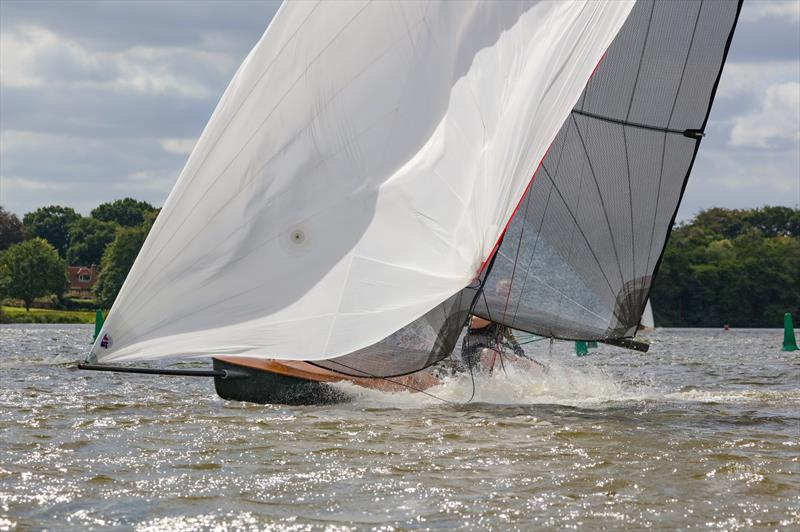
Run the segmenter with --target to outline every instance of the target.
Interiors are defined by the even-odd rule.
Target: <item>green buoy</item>
[[[95,330],[93,339],[93,343],[96,340],[102,328],[104,321],[103,311],[100,309],[95,310]]]
[[[585,356],[589,354],[588,346],[586,341],[575,341],[575,352],[578,357]]]
[[[784,318],[784,335],[782,351],[794,351],[798,350],[798,346],[796,341],[791,313],[785,313]]]

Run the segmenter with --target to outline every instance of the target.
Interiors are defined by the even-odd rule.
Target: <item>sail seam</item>
[[[579,126],[573,113],[572,117],[581,146],[586,156],[590,172],[596,188],[605,220],[608,229],[611,242],[618,268],[621,284],[624,285],[624,277],[622,273],[621,265],[612,227],[611,226],[610,221],[604,199],[598,183],[596,174],[585,142]]]
[[[526,273],[520,293],[524,293],[525,288],[527,284],[527,280],[530,267],[533,263],[541,236],[541,231],[547,211],[552,195],[554,185],[551,181],[551,184],[542,214],[541,218],[538,225],[537,236],[533,249],[531,253],[527,268],[525,269]],[[561,164],[565,148],[567,143],[565,138],[561,144],[556,163],[555,173],[558,174]],[[516,304],[515,314],[518,314],[521,303],[521,297]],[[593,75],[600,63],[598,62],[593,73]],[[603,53],[604,58],[607,51]]]
[[[664,161],[666,153],[667,135],[665,134],[663,139],[661,161],[659,176],[659,184],[655,210],[651,232],[650,243],[645,272],[649,271],[653,249],[653,242],[655,226],[657,220],[658,210],[660,203],[661,188],[662,184],[664,168]],[[692,33],[685,57],[680,79],[673,102],[667,125],[671,122],[680,92],[685,74],[686,66],[690,57],[698,23],[703,6],[702,0],[699,6]],[[644,287],[646,276],[642,277],[642,289]],[[668,233],[664,238],[668,240]],[[670,224],[668,231],[672,228]]]
[[[613,297],[616,297],[616,294],[592,246],[579,224],[577,219],[568,203],[555,183],[554,179],[550,175],[548,170],[543,166],[545,176],[548,178],[553,186],[564,205],[567,212],[570,216],[578,229],[595,261],[598,264],[599,270],[610,290]]]
[[[636,79],[635,77],[633,88],[632,86],[631,94],[625,118],[626,122],[630,117],[632,107],[639,81],[644,57],[649,39],[650,32],[655,6],[655,0],[653,0],[651,6],[649,17],[641,52],[637,68]]]

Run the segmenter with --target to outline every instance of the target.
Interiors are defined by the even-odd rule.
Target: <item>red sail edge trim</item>
[[[544,153],[532,175],[529,181],[504,227],[499,237],[488,255],[481,264],[474,277],[478,278],[497,250],[510,224],[532,184],[555,139],[555,136]],[[608,50],[608,47],[604,52],[592,71],[587,81],[586,86],[588,85],[604,58]]]

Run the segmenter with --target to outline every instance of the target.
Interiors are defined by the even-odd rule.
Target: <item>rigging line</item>
[[[480,297],[482,296],[489,316],[489,321],[493,321],[491,318],[491,314],[484,290],[486,282],[492,270],[501,247],[505,236],[505,231],[500,237],[496,246],[495,252],[492,255],[482,279],[479,279],[479,286],[469,309],[467,320],[468,332],[469,330],[470,318],[473,314],[475,305],[476,305]]]
[[[459,404],[452,401],[439,397],[420,388],[408,384],[393,380],[391,378],[379,376],[350,366],[334,359],[329,359],[329,361],[338,364],[347,369],[361,373],[369,377],[381,379],[394,384],[405,387],[413,391],[420,393],[449,404]]]
[[[490,307],[487,299],[486,298],[485,293],[481,290],[481,295],[484,301],[484,306],[486,307],[487,313],[487,317],[489,321],[495,321],[492,319]]]
[[[501,338],[496,338],[496,342],[497,348],[496,352],[500,359],[501,368],[504,374],[507,375],[507,372],[505,368],[503,356],[504,348],[504,331],[499,330],[497,335]],[[493,367],[494,365],[494,358],[493,360]]]
[[[522,286],[521,293],[524,293],[530,271],[541,236],[544,220],[548,209],[554,186],[551,178],[551,188],[549,189],[547,199],[538,226],[537,237],[526,268],[525,269],[526,274]],[[566,144],[566,140],[567,133],[561,145],[556,163],[555,173],[558,174],[560,167]],[[514,314],[518,314],[522,299],[521,297],[517,302],[517,306]],[[545,161],[543,158],[541,165],[546,173]],[[527,220],[527,210],[526,215],[523,221]],[[540,280],[541,283],[547,285],[547,283]],[[590,80],[593,79],[594,75]]]
[[[258,125],[247,140],[243,142],[239,151],[235,154],[200,197],[190,212],[194,212],[195,208],[210,191],[212,187],[219,179],[224,174],[225,174],[269,119],[293,89],[303,78],[313,65],[359,16],[374,0],[370,0],[350,19],[308,64],[303,72],[294,81],[278,100],[262,122]],[[167,248],[170,241],[178,232],[190,217],[188,215],[178,226],[169,238],[159,250],[151,261],[150,264],[158,257],[163,250]]]
[[[643,59],[646,51],[654,12],[655,4],[655,0],[652,1],[652,2],[649,16],[646,31],[638,64],[636,76],[631,92],[631,94],[625,119],[627,121],[630,117],[632,106],[634,100],[643,63]]]
[[[525,231],[524,216],[527,214],[530,201],[533,192],[529,189],[527,192],[527,198],[523,218],[523,222],[520,229],[520,235],[518,240],[516,252],[512,268],[511,277],[502,317],[502,321],[506,321],[508,307],[513,289],[513,284],[515,276],[517,263],[518,261],[521,248],[522,239]]]
[[[470,372],[471,382],[472,387],[471,394],[469,398],[466,402],[466,404],[471,403],[475,396],[476,389],[475,378],[473,370],[472,364],[467,363]],[[469,350],[469,342],[467,339],[467,347]]]
[[[633,217],[633,200],[631,179],[630,160],[628,151],[627,134],[625,126],[622,127],[624,149],[625,153],[626,171],[628,183],[629,201],[629,212],[630,220],[631,242],[632,276],[633,275],[635,279],[637,275],[636,266],[636,260],[635,235]]]
[[[569,296],[555,287],[547,283],[536,274],[532,274],[533,278],[538,281],[538,283],[551,290],[560,296],[589,313],[595,316],[603,322],[607,319],[603,317]],[[520,266],[523,271],[530,272],[527,268]],[[488,303],[484,297],[485,303],[488,307]],[[487,315],[490,315],[487,308]],[[492,322],[491,318],[487,318]]]
[[[611,227],[610,221],[605,203],[593,166],[592,162],[575,116],[572,114],[571,116],[584,152],[586,156],[590,171],[594,181],[609,233],[620,276],[621,286],[625,284],[620,261],[613,231]]]
[[[612,297],[616,298],[616,294],[608,278],[605,273],[601,264],[589,241],[578,222],[568,203],[561,193],[561,192],[555,184],[555,182],[543,165],[545,171],[545,175],[550,181],[564,205],[568,213],[573,220],[577,228],[599,268],[601,274],[605,280],[607,285],[611,291]]]
[[[586,157],[581,163],[581,168],[579,173],[580,179],[578,186],[578,191],[577,200],[575,205],[576,211],[580,212],[581,205],[581,201],[583,197],[583,186],[585,178],[584,174],[586,168],[586,164],[588,160],[588,153]],[[569,246],[565,264],[571,264],[572,255],[575,248],[575,228],[579,225],[576,223],[572,228],[569,240]],[[557,328],[560,323],[562,315],[562,308],[564,297],[561,293],[555,313],[555,319],[552,325],[553,328]],[[565,139],[565,144],[572,129],[567,126],[567,139]],[[587,101],[591,95],[587,92]]]
[[[474,308],[479,298],[482,296],[491,322],[491,316],[484,289],[486,281],[491,273],[505,236],[505,230],[501,235],[496,245],[496,248],[489,261],[482,279],[479,279],[479,287],[470,306],[466,321],[467,329],[465,339],[467,350],[469,350],[470,324],[472,314],[473,316]],[[468,364],[470,371],[472,386],[472,392],[470,397],[467,402],[468,403],[472,401],[475,395],[475,379],[471,365]],[[463,349],[462,351],[462,360],[463,358]]]
[[[532,269],[530,269],[530,265],[526,267],[521,265],[520,268],[528,274],[532,275],[535,280],[540,284],[551,290],[563,298],[564,298],[602,320],[606,319],[601,316],[572,298],[564,292],[546,282],[536,274],[532,273]]]
[[[522,269],[525,271],[525,276],[523,279],[522,287],[520,293],[524,294],[533,260],[536,255],[536,251],[541,237],[541,228],[549,205],[550,199],[552,196],[552,191],[553,187],[551,186],[548,192],[548,194],[544,209],[543,208],[542,216],[538,225],[539,229],[536,240],[532,249],[530,259],[526,268]],[[514,313],[517,315],[522,301],[522,296],[518,300]]]

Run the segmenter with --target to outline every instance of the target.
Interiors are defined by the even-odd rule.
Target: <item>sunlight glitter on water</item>
[[[530,375],[510,368],[477,378],[473,404],[452,404],[410,393],[386,394],[362,390],[352,403],[319,407],[264,406],[223,401],[215,396],[208,380],[83,373],[63,361],[80,359],[90,327],[3,327],[0,339],[0,498],[0,529],[27,528],[74,529],[134,528],[140,530],[261,529],[272,528],[288,530],[471,527],[494,529],[567,528],[790,528],[800,526],[800,358],[775,349],[776,331],[737,331],[722,337],[715,331],[657,331],[651,355],[643,356],[603,346],[592,357],[574,358],[567,343],[532,348],[530,354],[550,364],[546,375]],[[447,380],[434,394],[450,401],[463,402],[472,392],[472,380],[465,376]]]

